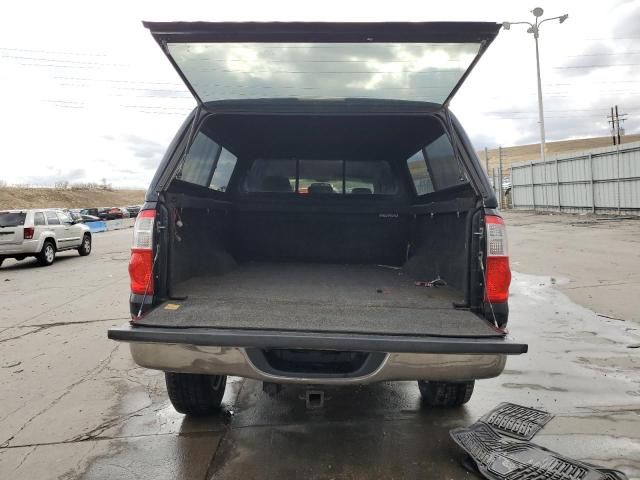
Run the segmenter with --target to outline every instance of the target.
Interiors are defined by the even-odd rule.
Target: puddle
[[[500,385],[513,393],[504,400],[517,402],[513,394],[531,402],[532,393],[539,405],[553,405],[556,410],[559,406],[564,412],[575,411],[575,407],[586,406],[628,404],[638,400],[635,392],[640,391],[640,355],[637,349],[631,349],[627,346],[640,343],[638,332],[628,322],[600,317],[597,313],[574,303],[555,287],[563,280],[556,277],[556,285],[552,284],[551,277],[542,277],[514,272],[512,284],[513,297],[510,303],[509,331],[514,338],[529,344],[529,354],[508,359],[505,376],[499,377]]]

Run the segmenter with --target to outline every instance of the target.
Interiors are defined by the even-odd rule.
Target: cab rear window
[[[340,160],[330,159],[326,160],[308,159],[257,159],[252,163],[243,185],[243,191],[250,193],[295,193],[305,195],[394,195],[398,193],[398,186],[397,181],[388,162],[377,160]]]
[[[14,227],[23,225],[25,221],[26,217],[26,212],[0,212],[0,227]]]

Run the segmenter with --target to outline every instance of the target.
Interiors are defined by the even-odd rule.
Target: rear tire
[[[36,256],[38,263],[42,266],[48,266],[54,263],[56,251],[55,246],[53,242],[47,239],[44,243],[41,251]]]
[[[92,240],[91,235],[85,233],[81,245],[78,249],[79,255],[82,256],[87,256],[91,253],[92,245]]]
[[[197,416],[209,415],[217,412],[220,406],[224,393],[226,385],[226,376],[222,375],[211,375],[165,372],[165,382],[169,398],[175,410],[186,415]]]
[[[450,382],[428,381],[418,380],[418,386],[425,404],[432,407],[458,407],[468,402],[472,395],[474,388],[475,381],[459,382]]]

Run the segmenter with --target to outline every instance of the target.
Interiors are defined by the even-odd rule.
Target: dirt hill
[[[610,146],[612,145],[612,140],[610,136],[604,137],[597,137],[550,142],[546,142],[546,151],[549,156],[574,152],[587,151],[591,149]],[[535,161],[540,158],[540,143],[508,147],[503,147],[503,168],[506,173],[512,163]],[[489,172],[499,164],[498,149],[488,149],[489,163]],[[625,135],[621,138],[622,144],[627,143],[640,141],[640,134]],[[484,150],[476,152],[483,166],[485,163],[485,152]]]
[[[5,187],[0,189],[0,209],[37,208],[77,208],[100,207],[123,206],[143,203],[145,192],[141,190],[112,190],[90,189],[64,189],[42,188]]]

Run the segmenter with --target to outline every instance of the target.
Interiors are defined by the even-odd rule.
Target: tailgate
[[[19,244],[23,241],[22,234],[22,227],[19,228],[15,227],[0,227],[0,245],[7,244]]]
[[[203,346],[222,346],[252,348],[279,348],[325,350],[341,350],[395,353],[438,353],[461,354],[503,354],[516,355],[528,352],[528,345],[518,342],[506,335],[492,338],[451,337],[416,335],[387,335],[332,332],[301,332],[282,330],[199,328],[170,328],[125,325],[109,329],[108,337],[113,340],[129,342],[172,344],[183,344]]]

